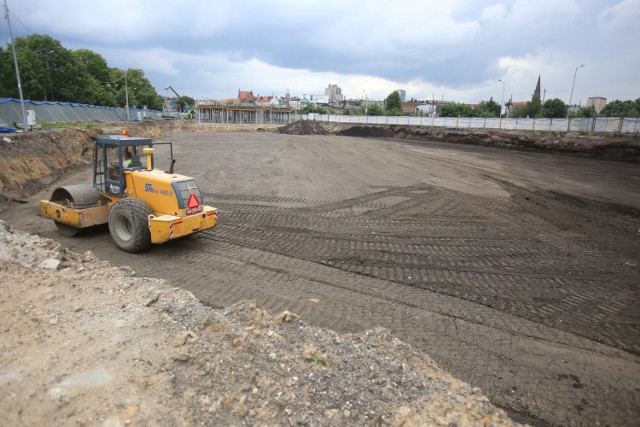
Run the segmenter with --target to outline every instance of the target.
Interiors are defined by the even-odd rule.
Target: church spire
[[[535,99],[536,97],[540,100],[541,88],[540,74],[537,81],[537,83],[533,96]]]

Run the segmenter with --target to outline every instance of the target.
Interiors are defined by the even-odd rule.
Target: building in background
[[[397,91],[400,97],[401,102],[403,102],[403,104],[406,100],[406,91],[401,89],[397,89]]]
[[[327,97],[329,104],[333,104],[344,101],[344,96],[342,95],[342,91],[340,87],[339,87],[335,84],[329,84],[327,88],[325,89],[324,93]]]
[[[276,96],[260,96],[259,94],[256,98],[255,104],[256,106],[267,107],[275,107],[284,106],[284,105],[281,100],[281,99]]]
[[[239,89],[237,98],[237,102],[239,105],[254,104],[257,98],[253,93],[251,89],[251,91],[243,91]]]
[[[411,115],[415,115],[419,113],[419,109],[418,107],[424,103],[421,101],[411,101],[405,102],[403,101],[401,105],[402,109],[405,114]]]
[[[593,106],[597,114],[599,114],[606,105],[607,103],[607,98],[601,97],[589,97],[587,101],[586,106],[588,108],[592,106]]]

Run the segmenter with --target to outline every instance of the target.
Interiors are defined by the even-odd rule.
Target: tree
[[[400,108],[396,108],[392,110],[387,110],[385,113],[385,115],[390,116],[401,116],[408,115]]]
[[[459,103],[448,104],[442,105],[438,107],[439,112],[439,116],[444,117],[468,117],[472,116],[472,109],[467,104]]]
[[[103,57],[95,52],[85,49],[73,51],[62,46],[60,42],[47,35],[34,34],[23,38],[16,38],[14,42],[19,65],[24,99],[64,101],[110,106],[124,106],[126,97],[124,80],[125,72],[116,68],[109,68]],[[162,109],[163,103],[162,99],[155,89],[145,77],[142,70],[130,69],[127,75],[129,82],[130,105],[141,105],[146,104],[152,109]],[[11,47],[7,49],[0,48],[0,96],[17,98],[19,94]]]
[[[310,113],[323,114],[327,114],[327,110],[315,104],[309,103],[299,111],[302,113]]]
[[[13,66],[13,59],[11,50],[0,47],[0,96],[7,97],[17,97],[17,80]]]
[[[526,115],[531,118],[540,117],[542,105],[541,100],[539,96],[534,94],[531,101],[527,104]]]
[[[380,116],[384,115],[384,110],[376,103],[367,106],[366,111],[366,115],[371,116]]]
[[[142,69],[131,68],[125,71],[114,67],[110,71],[110,77],[106,84],[106,88],[112,92],[115,99],[113,106],[118,106],[125,107],[127,95],[128,97],[129,105],[141,108],[146,105],[148,109],[161,110],[163,107],[163,99],[156,91],[144,74]],[[183,104],[180,108],[185,108]],[[125,76],[126,78],[126,86],[125,83]]]
[[[489,101],[481,101],[478,106],[474,108],[472,112],[473,116],[480,117],[499,117],[501,110],[501,106],[493,100],[492,96]]]
[[[402,104],[400,96],[398,92],[399,91],[393,91],[385,100],[385,110],[389,112],[391,111],[398,110],[402,111]],[[399,114],[402,115],[403,113]]]
[[[616,100],[611,102],[606,105],[600,113],[601,116],[612,117],[640,117],[640,97],[634,101],[629,100],[625,101]]]
[[[529,106],[530,102],[525,103],[527,104],[520,104],[514,105],[512,104],[509,110],[509,116],[513,118],[522,118],[527,116],[529,111]]]
[[[195,99],[189,96],[182,96],[182,100],[188,104],[188,106],[192,108],[195,107]]]
[[[566,104],[561,100],[557,98],[553,98],[555,99],[546,100],[542,108],[542,117],[553,118],[562,118],[567,117],[568,108]]]
[[[589,118],[598,116],[594,106],[592,104],[592,106],[581,108],[578,114],[581,117]]]
[[[33,35],[26,38],[16,38],[14,42],[19,65],[23,94],[26,99],[51,99],[50,93],[54,87],[52,79],[55,66],[55,54],[64,49],[59,42],[48,36]],[[8,83],[0,85],[1,95],[15,98],[19,96],[17,81],[11,46],[9,46],[2,58],[3,65],[0,69],[0,81]]]
[[[72,51],[63,47],[60,42],[46,35],[35,34],[24,38],[19,38],[15,40],[17,54],[18,54],[25,98],[36,99],[41,99],[45,94],[49,94],[49,100],[88,103],[93,101],[91,94],[90,83],[91,79],[85,65],[77,60]]]
[[[90,77],[89,84],[92,98],[89,103],[96,105],[111,106],[116,106],[116,100],[114,90],[112,90],[110,79],[111,71],[107,64],[106,60],[100,55],[88,49],[80,49],[73,52],[74,56],[78,62],[84,65]]]

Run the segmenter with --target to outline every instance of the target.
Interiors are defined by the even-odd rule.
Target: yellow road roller
[[[83,184],[60,187],[54,190],[50,199],[39,201],[40,216],[53,220],[61,234],[75,237],[81,230],[107,223],[113,240],[120,249],[133,253],[147,250],[153,244],[159,244],[215,227],[218,219],[217,208],[204,204],[201,192],[195,178],[173,173],[174,161],[171,143],[153,143],[152,139],[120,135],[109,135],[94,138],[93,163],[93,184]],[[170,153],[170,166],[168,172],[154,168],[154,145],[168,145]]]

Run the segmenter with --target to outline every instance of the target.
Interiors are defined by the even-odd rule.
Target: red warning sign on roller
[[[202,211],[202,208],[199,201],[195,194],[191,194],[188,201],[187,206],[188,208],[186,212],[188,216],[189,215]]]

